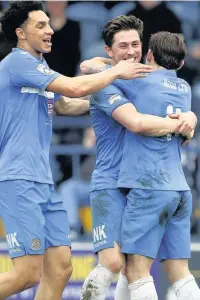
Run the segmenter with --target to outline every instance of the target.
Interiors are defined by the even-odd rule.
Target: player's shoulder
[[[191,88],[190,84],[184,79],[179,77],[176,78],[178,79],[180,83],[184,84]]]
[[[35,61],[38,59],[32,55],[28,52],[24,50],[18,49],[20,50],[17,50],[13,49],[13,50],[8,56],[7,62],[11,65],[12,69],[15,68],[23,69],[24,66],[30,63],[30,61]]]
[[[38,59],[29,53],[29,52],[22,49],[17,49],[15,47],[11,53],[10,58],[13,59],[18,59],[19,61],[24,60],[36,60]]]
[[[145,83],[143,79],[145,78],[134,78],[136,79],[126,80],[118,79],[113,82],[113,85],[121,90],[121,93],[125,92],[125,94],[135,91],[139,90]]]
[[[179,77],[177,77],[179,84],[183,86],[184,88],[185,86],[185,91],[190,93],[191,91],[191,86],[190,85],[186,80]]]

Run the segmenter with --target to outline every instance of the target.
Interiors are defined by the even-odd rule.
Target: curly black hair
[[[16,28],[18,28],[24,24],[24,23],[28,18],[28,16],[29,12],[33,11],[42,10],[43,12],[43,2],[41,1],[10,1],[8,9],[6,10],[0,19],[2,30],[6,39],[10,42],[14,42],[13,41],[17,42],[17,37],[15,32]]]

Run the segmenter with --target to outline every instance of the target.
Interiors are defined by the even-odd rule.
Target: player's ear
[[[21,39],[25,40],[26,39],[24,31],[22,28],[17,28],[16,31],[15,31],[18,38]]]
[[[153,54],[151,50],[152,49],[149,49],[146,57],[146,61],[147,63],[151,62],[152,58],[153,58]]]
[[[184,60],[182,60],[178,69],[176,70],[180,70],[184,65]]]
[[[105,50],[109,57],[112,58],[113,55],[111,47],[110,47],[106,45],[105,46]]]

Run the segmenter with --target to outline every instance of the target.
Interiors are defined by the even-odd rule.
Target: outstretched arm
[[[48,85],[47,90],[56,93],[63,95],[67,97],[80,97],[91,94],[103,88],[111,83],[118,78],[125,79],[139,78],[146,77],[146,74],[152,71],[151,67],[140,64],[133,64],[133,59],[129,59],[131,60],[121,61],[115,66],[97,74],[95,74],[84,76],[80,76],[72,78],[61,75],[59,76],[52,82]]]

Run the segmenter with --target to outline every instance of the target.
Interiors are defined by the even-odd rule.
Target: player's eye
[[[133,46],[136,47],[140,45],[140,43],[138,42],[136,43],[134,43]]]
[[[44,26],[44,24],[39,24],[37,27],[40,29],[42,29]]]

